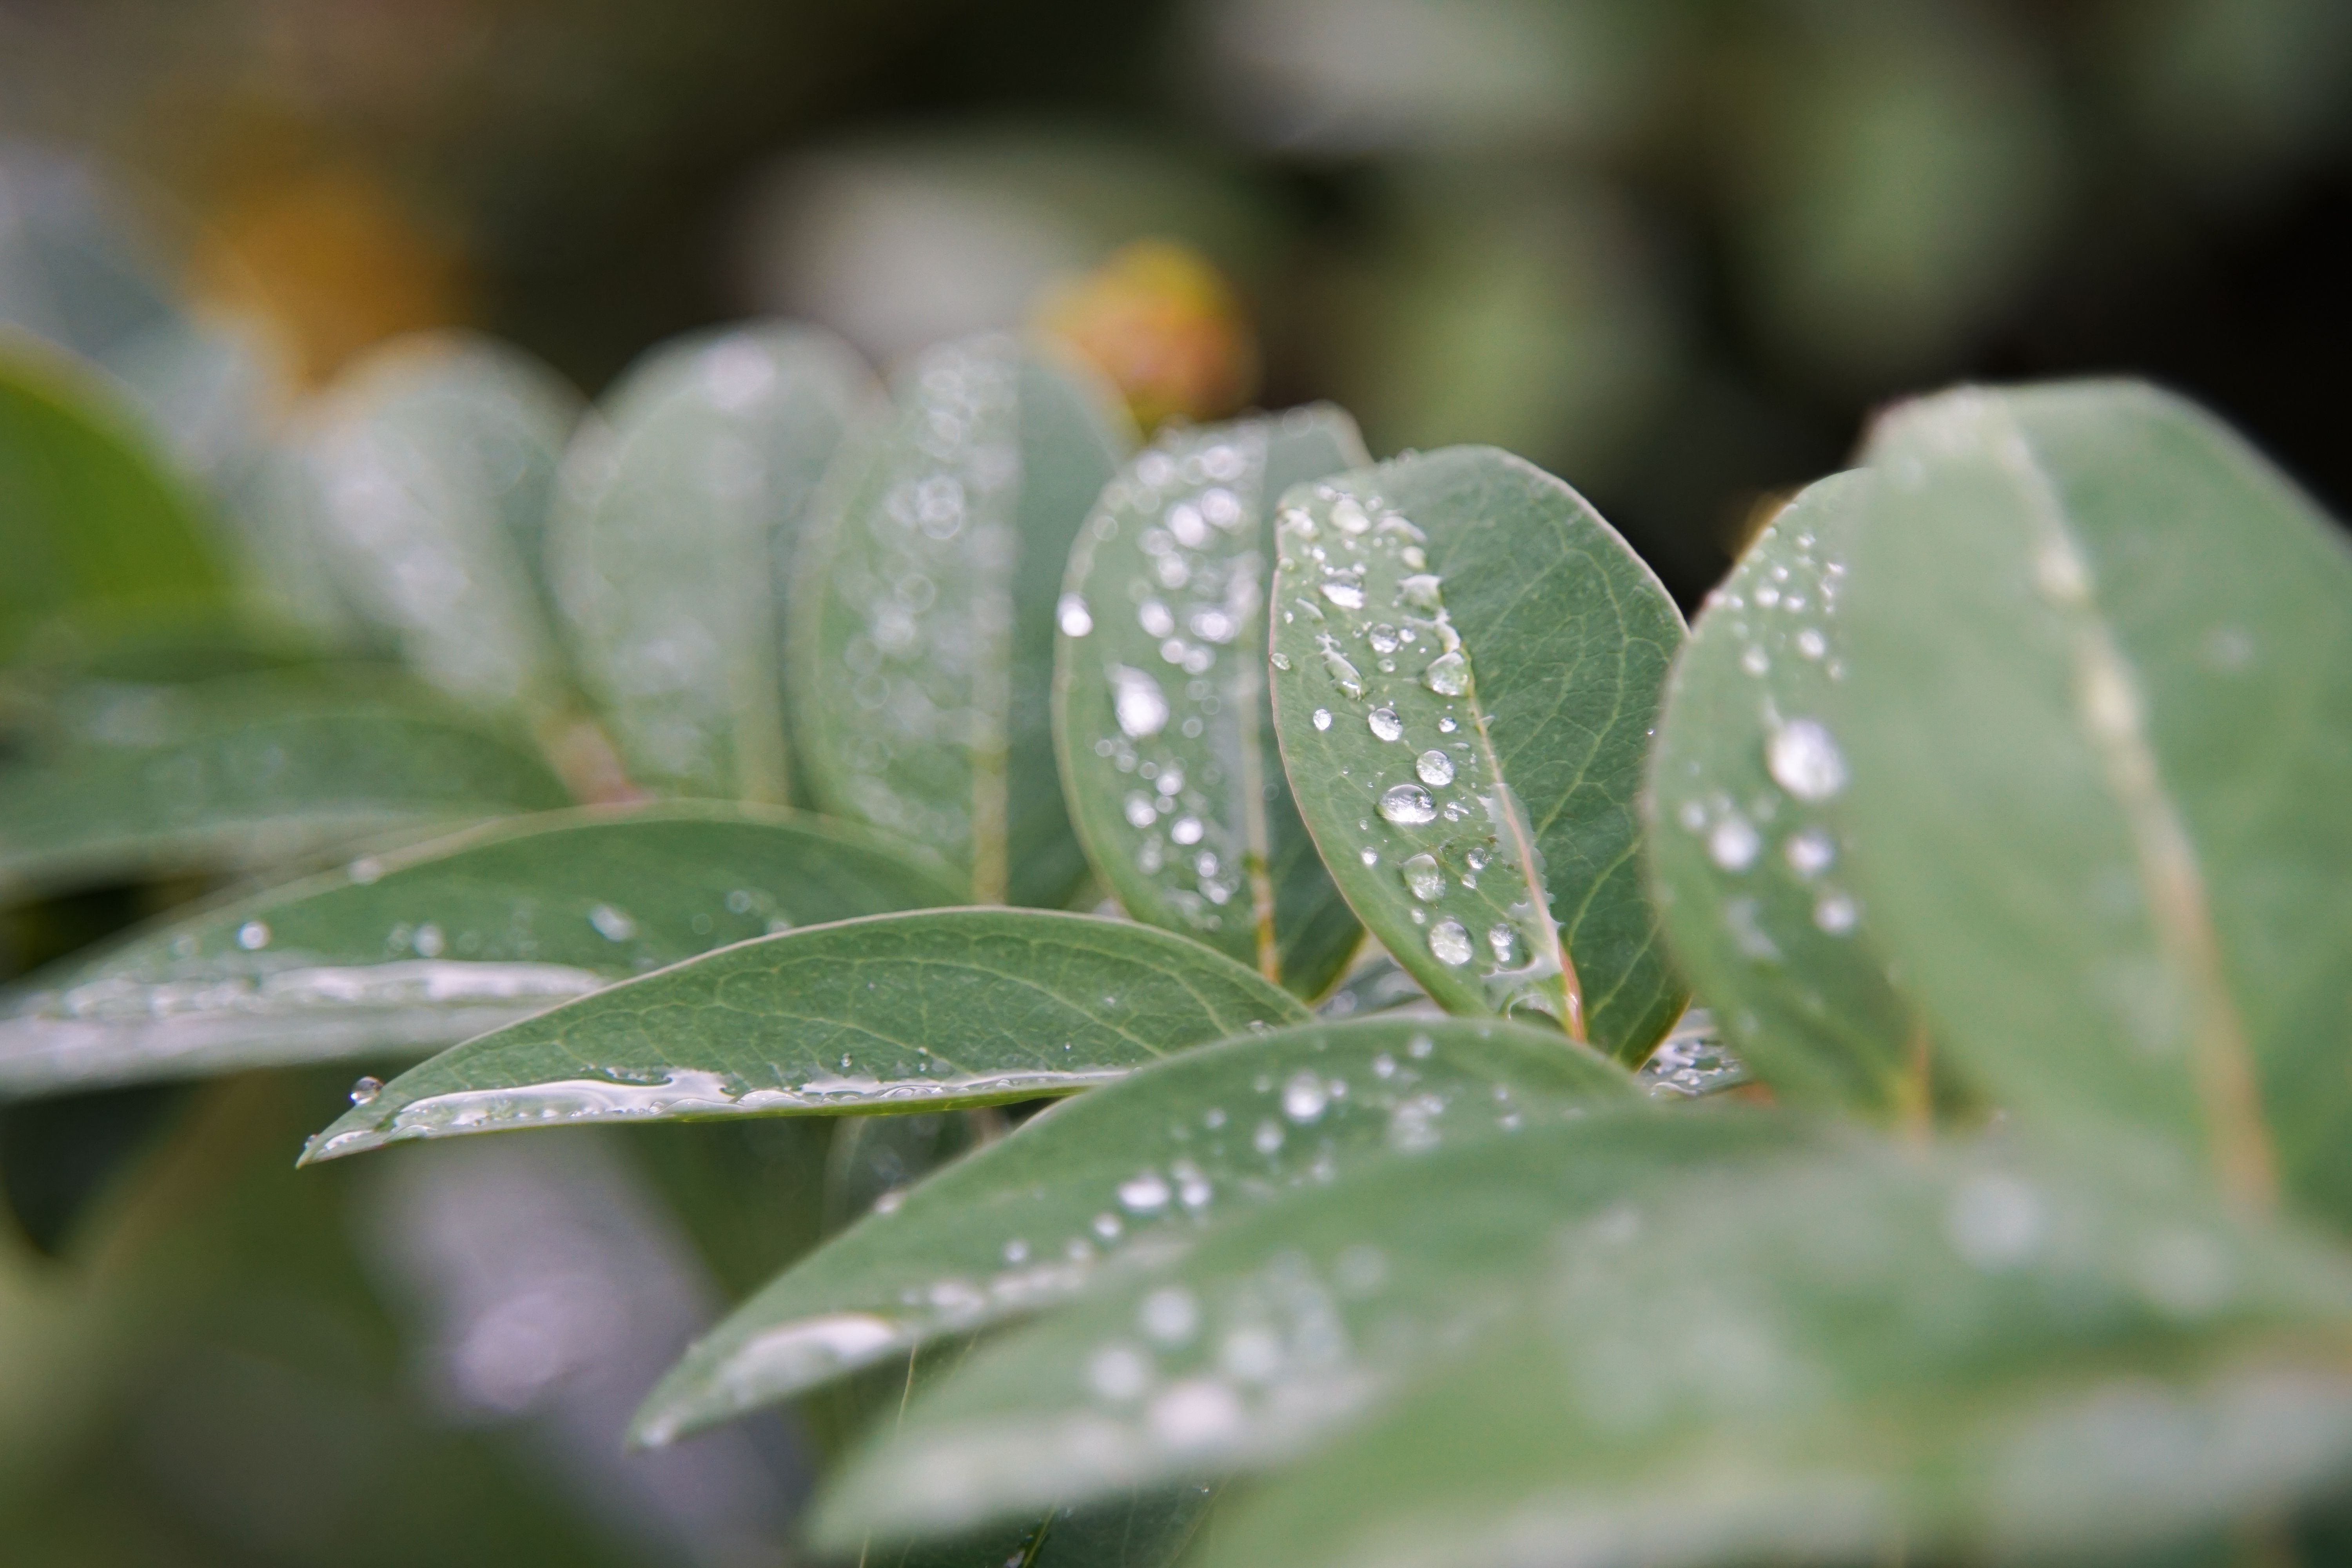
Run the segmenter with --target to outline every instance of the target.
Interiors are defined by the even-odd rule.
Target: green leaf
[[[1687,994],[1667,963],[1640,873],[1635,797],[1668,664],[1684,634],[1680,616],[1656,579],[1579,495],[1534,466],[1493,448],[1460,447],[1403,458],[1286,496],[1278,521],[1273,639],[1275,720],[1293,792],[1334,879],[1370,930],[1448,1012],[1543,1012],[1620,1058],[1637,1062],[1681,1011]]]
[[[451,1049],[402,1076],[315,1139],[305,1159],[339,1156],[407,1139],[612,1119],[933,1110],[1074,1093],[1165,1055],[1253,1027],[1304,1021],[1304,1008],[1286,993],[1194,942],[1134,924],[1057,912],[962,910],[860,919],[743,942],[575,1001]]]
[[[1849,844],[1811,777],[1797,770],[1805,730],[1784,731],[1783,721],[1820,713],[1849,663],[1839,607],[1845,563],[1872,481],[1858,471],[1811,485],[1772,521],[1709,601],[1673,670],[1644,800],[1656,905],[1677,959],[1697,992],[1727,1025],[1742,1056],[1787,1099],[1921,1114],[1927,1109],[1924,1037],[1886,974],[1885,959],[1848,880]]]
[[[566,805],[563,789],[531,752],[405,682],[356,670],[242,674],[169,687],[90,683],[51,716],[52,730],[0,770],[0,890],[9,894],[188,870],[262,867],[314,852],[340,841]]]
[[[1382,1161],[1639,1099],[1623,1070],[1542,1030],[1485,1020],[1372,1019],[1286,1029],[1187,1052],[1062,1105],[905,1193],[896,1208],[870,1215],[772,1282],[698,1344],[650,1395],[633,1429],[639,1442],[665,1442],[950,1333],[972,1331],[1071,1299],[1109,1258],[1168,1258],[1192,1245],[1207,1225]]]
[[[574,439],[550,538],[551,574],[572,653],[636,784],[667,793],[781,802],[791,795],[782,683],[784,594],[793,557],[824,475],[847,436],[881,395],[870,374],[846,344],[815,328],[767,322],[677,339],[655,350],[627,374]]]
[[[1745,1168],[1803,1144],[1817,1130],[1788,1119],[1732,1112],[1672,1114],[1642,1107],[1561,1121],[1569,1102],[1540,1125],[1403,1157],[1375,1159],[1215,1228],[1171,1261],[1142,1257],[1066,1310],[977,1351],[959,1373],[915,1398],[900,1428],[837,1472],[817,1514],[817,1536],[835,1544],[868,1530],[882,1538],[950,1530],[1120,1489],[1285,1463],[1328,1443],[1422,1380],[1436,1377],[1536,1293],[1557,1250],[1580,1232],[1610,1227],[1632,1199],[1689,1169],[1721,1161]]]
[[[865,834],[825,823],[755,816],[717,806],[682,805],[515,820],[392,853],[365,857],[337,871],[231,900],[150,931],[100,957],[50,975],[0,1019],[0,1097],[310,1060],[439,1049],[628,977],[733,942],[794,926],[948,902],[940,879]]]
[[[494,341],[455,332],[397,339],[345,371],[310,409],[304,445],[310,485],[287,487],[295,503],[308,505],[331,542],[342,589],[357,608],[396,639],[406,663],[436,686],[475,705],[537,714],[560,703],[562,679],[540,585],[545,529],[562,448],[581,409],[577,395],[540,362]]]
[[[2107,1167],[1993,1145],[1927,1152],[1844,1139],[1818,1155],[1726,1163],[1629,1198],[1597,1222],[1559,1231],[1526,1316],[1493,1332],[1475,1357],[1281,1479],[1221,1524],[1214,1568],[1550,1564],[1602,1560],[1627,1564],[2108,1558],[2265,1512],[2340,1480],[2352,1463],[2352,1278],[2339,1254]]]
[[[1213,1485],[1193,1485],[1146,1492],[1083,1508],[1059,1510],[1042,1521],[1024,1521],[957,1538],[873,1549],[863,1553],[864,1568],[1167,1568],[1180,1560],[1206,1521],[1222,1489]]]
[[[1095,383],[1009,338],[990,336],[949,343],[920,355],[900,383],[896,421],[843,469],[843,489],[795,563],[789,668],[795,726],[814,794],[823,805],[941,849],[969,879],[975,901],[1059,905],[1080,881],[1086,863],[1068,824],[1050,739],[1055,604],[1070,547],[1085,516],[1133,439],[1119,411]]]
[[[14,658],[34,637],[90,624],[100,631],[215,612],[226,604],[226,587],[195,498],[170,470],[141,426],[100,379],[59,353],[14,333],[0,332],[0,659]]]
[[[2225,427],[2191,405],[2136,384],[2098,383],[1953,393],[1902,407],[1883,421],[1867,451],[1874,478],[1840,608],[1851,670],[1817,712],[1783,715],[1816,793],[1835,796],[1853,835],[1859,900],[1944,1048],[2005,1104],[2070,1130],[2153,1132],[2257,1203],[2283,1178],[2298,1197],[2352,1223],[2352,1079],[2344,1072],[2344,1014],[2352,967],[2352,552],[2317,509]]]
[[[1197,937],[1307,997],[1325,991],[1357,946],[1360,926],[1330,882],[1291,800],[1276,746],[1262,652],[1271,510],[1290,486],[1370,461],[1351,420],[1337,408],[1320,406],[1163,435],[1108,488],[1072,553],[1061,604],[1054,729],[1074,821],[1095,868],[1132,917]]]

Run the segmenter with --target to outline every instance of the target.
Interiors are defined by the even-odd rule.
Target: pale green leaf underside
[[[1774,519],[1709,600],[1675,666],[1660,722],[1644,805],[1656,904],[1682,969],[1743,1056],[1783,1097],[1883,1111],[1926,1103],[1912,1064],[1910,1014],[1888,981],[1869,919],[1848,879],[1850,851],[1811,741],[1830,689],[1848,673],[1839,608],[1851,540],[1869,484],[1868,475],[1849,472],[1809,487]]]
[[[1309,997],[1326,989],[1355,947],[1360,928],[1331,883],[1291,800],[1276,743],[1266,684],[1265,604],[1273,506],[1292,485],[1370,462],[1350,419],[1328,405],[1164,434],[1108,487],[1073,551],[1057,616],[1059,637],[1055,732],[1074,823],[1097,872],[1132,917],[1192,935]]]
[[[2030,1562],[2105,1556],[2221,1528],[2326,1489],[2352,1468],[2352,1278],[2335,1253],[2094,1163],[1999,1148],[1914,1151],[1844,1139],[1809,1156],[1725,1163],[1627,1198],[1622,1209],[1561,1240],[1529,1290],[1530,1310],[1493,1332],[1475,1357],[1271,1485],[1227,1521],[1202,1568],[1430,1568],[1467,1562],[1517,1568],[1593,1562],[1681,1568],[1769,1561],[1861,1562],[1885,1557]]]
[[[1484,1332],[1536,1291],[1553,1256],[1588,1231],[1607,1229],[1626,1202],[1691,1167],[1786,1152],[1813,1134],[1808,1124],[1741,1113],[1669,1113],[1633,1103],[1614,1111],[1591,1100],[1553,1103],[1514,1132],[1488,1124],[1463,1143],[1372,1158],[1220,1226],[1172,1259],[1139,1258],[1066,1311],[981,1348],[957,1374],[918,1396],[898,1429],[840,1471],[819,1514],[819,1535],[917,1533],[1024,1513],[1047,1500],[1079,1501],[1117,1489],[1279,1464],[1310,1452],[1475,1347]]]
[[[908,1191],[896,1210],[870,1216],[779,1278],[697,1346],[650,1396],[635,1426],[639,1440],[662,1441],[779,1399],[947,1333],[972,1331],[1069,1300],[1112,1258],[1164,1258],[1191,1246],[1208,1226],[1365,1166],[1637,1099],[1622,1069],[1545,1031],[1491,1020],[1369,1019],[1293,1028],[1227,1041],[1160,1062],[1064,1104]]]
[[[869,835],[812,820],[755,815],[716,805],[678,805],[524,818],[353,862],[339,870],[226,902],[150,931],[99,958],[39,976],[0,1019],[0,1098],[286,1063],[441,1049],[615,982],[723,945],[783,929],[950,902],[944,881]]]
[[[1272,634],[1275,718],[1292,791],[1335,881],[1368,927],[1442,1005],[1455,1013],[1545,1012],[1610,1053],[1638,1061],[1680,1012],[1687,994],[1669,966],[1642,879],[1636,797],[1667,667],[1684,634],[1680,616],[1653,574],[1579,495],[1530,464],[1492,448],[1461,447],[1405,458],[1292,492],[1278,520]]]
[[[610,1120],[947,1109],[1075,1092],[1170,1054],[1258,1026],[1306,1021],[1305,1009],[1285,992],[1194,942],[1133,923],[1042,911],[955,910],[849,921],[740,943],[587,996],[456,1047],[404,1074],[313,1140],[305,1159],[338,1156],[407,1139]]]
[[[359,672],[290,672],[226,677],[175,687],[90,684],[54,714],[54,732],[0,770],[0,888],[19,891],[191,870],[255,867],[292,858],[351,838],[566,805],[564,789],[531,751],[404,683]]]
[[[1825,733],[1853,780],[1843,803],[1864,907],[1938,1043],[2011,1108],[2062,1125],[2156,1133],[2252,1200],[2278,1183],[2342,1222],[2352,1219],[2352,1096],[2343,1024],[2352,973],[2352,552],[2315,508],[2227,429],[2191,405],[2134,384],[2075,384],[2007,391],[1963,390],[1906,406],[1885,418],[1867,450],[1873,484],[1841,608],[1851,675],[1826,692]]]
[[[783,602],[793,554],[824,474],[847,437],[880,399],[880,389],[852,349],[819,329],[772,323],[694,335],[656,348],[610,393],[573,440],[548,541],[551,583],[576,665],[636,784],[667,793],[782,803],[790,795],[782,685]]]
[[[940,849],[969,880],[974,901],[1060,905],[1085,874],[1085,860],[1069,826],[1054,757],[1050,717],[1055,605],[1072,540],[1133,437],[1097,384],[1006,336],[946,343],[919,357],[899,382],[896,418],[845,464],[794,565],[789,669],[794,726],[812,786],[824,807]]]

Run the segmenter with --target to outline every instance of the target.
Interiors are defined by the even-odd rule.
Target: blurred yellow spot
[[[1259,363],[1256,342],[1234,292],[1216,268],[1196,251],[1174,241],[1140,239],[1118,249],[1093,272],[1050,288],[1035,315],[1039,329],[1064,341],[1103,373],[1121,392],[1139,425],[1148,430],[1173,416],[1195,420],[1220,417],[1238,410],[1256,390]]]
[[[213,244],[198,264],[198,289],[206,299],[257,313],[281,331],[306,382],[320,382],[369,346],[405,331],[463,323],[469,316],[470,282],[457,247],[433,232],[362,169],[341,167],[310,171],[253,186],[212,211]]]

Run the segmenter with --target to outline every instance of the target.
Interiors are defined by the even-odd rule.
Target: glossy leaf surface
[[[1734,1162],[1647,1192],[1559,1241],[1532,1289],[1531,1309],[1459,1368],[1269,1487],[1222,1527],[1213,1563],[1234,1568],[1613,1562],[1652,1564],[1862,1561],[1886,1551],[1997,1562],[2116,1555],[2307,1498],[2352,1468],[2351,1279],[2339,1255],[2118,1172],[1996,1147],[1923,1152],[1855,1142],[1760,1165]]]
[[[788,928],[948,902],[942,880],[860,831],[700,805],[525,819],[354,861],[341,870],[215,906],[38,982],[0,1020],[0,1097],[299,1061],[443,1048],[607,984],[731,942]]]
[[[850,921],[740,943],[606,990],[460,1046],[401,1076],[314,1141],[308,1159],[341,1155],[406,1139],[611,1119],[947,1109],[1075,1092],[1169,1054],[1258,1026],[1305,1021],[1305,1010],[1285,992],[1194,942],[1132,923],[1041,911],[958,910]]]
[[[827,468],[881,392],[853,350],[815,328],[766,324],[692,336],[658,348],[630,371],[573,441],[549,543],[551,577],[576,663],[637,785],[667,793],[780,802],[790,797],[782,684],[783,604],[793,556]]]
[[[1060,1106],[908,1191],[890,1212],[874,1214],[772,1282],[694,1349],[651,1395],[635,1428],[641,1441],[666,1441],[950,1332],[970,1331],[1070,1299],[1112,1258],[1166,1258],[1190,1247],[1208,1225],[1372,1164],[1637,1100],[1623,1070],[1544,1031],[1492,1020],[1370,1019],[1291,1028],[1233,1040],[1171,1058]]]
[[[2004,391],[1964,390],[1905,406],[1885,418],[1867,449],[1874,479],[1840,610],[1851,673],[1826,694],[1800,760],[1821,794],[1838,796],[1853,837],[1862,904],[1939,1042],[2011,1108],[2072,1128],[2154,1131],[2252,1202],[2283,1184],[2342,1222],[2352,1221],[2352,1086],[2344,1068],[2344,1012],[2352,973],[2352,552],[2315,508],[2230,431],[2193,406],[2134,384],[2075,384]]]
[[[1686,993],[1669,967],[1641,874],[1636,795],[1668,664],[1684,636],[1680,616],[1656,579],[1580,496],[1530,464],[1492,448],[1459,447],[1402,459],[1292,492],[1277,519],[1272,643],[1275,719],[1293,792],[1334,879],[1370,931],[1445,1009],[1458,1013],[1544,1012],[1608,1052],[1638,1061],[1681,1011]]]
[[[792,608],[793,718],[814,790],[825,810],[862,819],[940,850],[969,878],[974,901],[1059,905],[1082,878],[1085,859],[1071,831],[1052,751],[1050,704],[1056,604],[1072,541],[1133,437],[1102,388],[1006,337],[951,342],[919,355],[898,384],[896,418],[847,468],[823,525],[799,554]]]
[[[1351,420],[1327,405],[1162,435],[1108,486],[1077,541],[1056,615],[1060,637],[1055,701],[1055,738],[1075,824],[1097,871],[1132,917],[1195,936],[1306,996],[1326,990],[1356,945],[1360,927],[1329,879],[1292,802],[1274,736],[1264,651],[1272,509],[1291,486],[1370,462]]]
[[[1880,1111],[1926,1109],[1927,1086],[1920,1078],[1925,1040],[1886,975],[1885,963],[1849,879],[1850,847],[1803,746],[1832,688],[1849,673],[1840,608],[1848,554],[1872,479],[1859,471],[1826,479],[1806,489],[1765,528],[1699,617],[1670,679],[1645,802],[1657,907],[1681,967],[1748,1059],[1783,1097]]]
[[[311,853],[341,840],[564,805],[564,790],[530,751],[403,681],[349,672],[236,675],[173,687],[91,683],[53,714],[50,729],[0,771],[0,888],[26,889],[135,879],[167,871],[257,867]]]
[[[1372,1161],[1215,1229],[1174,1260],[1105,1277],[1076,1307],[976,1352],[960,1373],[916,1399],[898,1431],[838,1473],[817,1521],[820,1536],[944,1529],[1136,1486],[1266,1466],[1306,1454],[1470,1351],[1535,1293],[1554,1254],[1582,1233],[1607,1228],[1630,1200],[1683,1172],[1717,1160],[1746,1163],[1800,1146],[1813,1129],[1780,1118],[1656,1111],[1635,1104],[1623,1110],[1433,1148],[1419,1156]]]

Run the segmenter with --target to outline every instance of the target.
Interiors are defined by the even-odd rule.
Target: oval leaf
[[[1681,1011],[1687,994],[1667,964],[1638,865],[1636,795],[1667,667],[1684,635],[1680,616],[1653,574],[1574,490],[1529,464],[1494,448],[1460,447],[1398,460],[1291,493],[1278,518],[1272,636],[1276,724],[1294,795],[1334,879],[1370,930],[1448,1012],[1541,1011],[1613,1055],[1638,1062]]]
[[[1069,1093],[1120,1075],[1159,1057],[1261,1026],[1305,1021],[1305,1009],[1286,993],[1196,943],[1131,923],[1043,911],[960,910],[849,921],[738,944],[583,998],[457,1047],[403,1075],[315,1139],[305,1159],[332,1157],[407,1139],[603,1120],[946,1109]]]
[[[815,328],[767,323],[688,337],[659,347],[630,371],[573,441],[549,541],[551,572],[583,682],[598,703],[635,783],[666,793],[779,802],[790,797],[782,688],[783,601],[793,558],[823,476],[850,431],[881,397],[872,375],[848,345]]]
[[[2300,1196],[2352,1223],[2352,1079],[2344,1072],[2344,1004],[2352,988],[2352,553],[2325,517],[2243,443],[2201,411],[2141,385],[2085,384],[1944,395],[1895,411],[1868,447],[1874,479],[1839,616],[1850,643],[1850,677],[1827,689],[1810,745],[1806,769],[1850,820],[1863,904],[1944,1047],[2013,1108],[2081,1128],[2153,1131],[2211,1167],[2231,1191],[2259,1202],[2283,1176]]]
[[[1003,336],[947,343],[919,357],[900,384],[895,424],[846,468],[839,500],[798,557],[791,616],[793,713],[813,789],[824,806],[940,848],[969,879],[976,901],[1053,905],[1066,900],[1086,869],[1063,803],[1049,733],[1055,605],[1071,542],[1132,438],[1113,403],[1096,384]]]
[[[532,753],[406,683],[353,671],[234,676],[167,688],[93,683],[57,716],[59,733],[0,770],[0,889],[12,893],[179,871],[268,866],[354,838],[567,805],[563,788]]]
[[[1806,716],[1822,713],[1829,688],[1846,677],[1847,650],[1838,609],[1851,542],[1871,481],[1858,471],[1811,485],[1774,519],[1709,600],[1673,669],[1643,804],[1657,906],[1682,969],[1730,1032],[1738,1050],[1783,1096],[1882,1110],[1926,1110],[1925,1039],[1895,988],[1848,879],[1850,847],[1808,763]]]
[[[1167,1258],[1191,1245],[1208,1224],[1369,1164],[1639,1098],[1623,1070],[1542,1030],[1486,1020],[1372,1019],[1286,1029],[1187,1052],[1062,1105],[907,1192],[895,1210],[871,1215],[782,1275],[703,1340],[650,1395],[633,1429],[638,1442],[663,1443],[951,1332],[967,1332],[1070,1299],[1110,1257]]]
[[[715,806],[668,806],[631,812],[525,819],[354,862],[341,870],[215,906],[50,977],[0,1019],[0,1097],[287,1063],[443,1048],[610,984],[734,942],[791,927],[949,902],[943,882],[866,835],[826,824],[759,817]]]
[[[1106,489],[1074,551],[1057,616],[1060,637],[1055,700],[1055,738],[1074,821],[1097,873],[1132,917],[1197,937],[1306,996],[1320,994],[1349,960],[1360,934],[1298,818],[1276,749],[1263,656],[1267,552],[1273,505],[1292,485],[1370,462],[1351,420],[1336,408],[1322,406],[1163,435]]]

